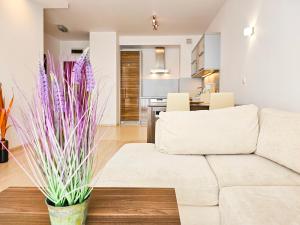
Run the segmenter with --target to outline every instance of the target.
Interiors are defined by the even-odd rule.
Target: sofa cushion
[[[276,186],[293,185],[300,185],[300,175],[289,169],[269,160],[254,154],[249,155],[211,155],[206,157],[212,169],[217,177],[218,181],[220,187],[239,186],[267,186],[272,185]]]
[[[219,208],[218,206],[212,206],[208,207],[202,206],[195,206],[179,205],[178,208],[179,206],[180,219],[181,225],[220,225],[220,221]]]
[[[186,112],[161,112],[159,122],[160,131],[156,143],[157,148],[162,152],[173,154],[246,154],[254,152],[256,148],[258,133],[258,110],[256,106],[252,105],[246,105],[248,106],[243,106],[214,110],[205,110]]]
[[[175,188],[177,197],[178,203],[191,205],[206,206],[218,205],[218,185],[216,179],[209,166],[204,156],[176,155],[170,155],[161,153],[155,149],[154,144],[139,144],[128,144],[123,146],[113,157],[99,174],[99,178],[96,186],[107,187],[166,187]]]
[[[300,187],[277,187],[271,186],[269,187],[231,187],[223,188],[220,193],[220,212],[222,225],[300,225]]]
[[[268,109],[262,109],[260,115],[260,132],[259,136],[257,149],[256,154],[263,156],[283,165],[291,169],[300,173],[300,113],[293,113],[276,110]]]

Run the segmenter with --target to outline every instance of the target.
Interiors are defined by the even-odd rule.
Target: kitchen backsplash
[[[220,79],[219,73],[215,73],[211,75],[206,77],[203,79],[204,83],[204,88],[209,88],[210,86],[210,92],[219,92],[219,77]]]
[[[142,82],[142,97],[166,97],[168,93],[181,92],[188,92],[192,96],[196,95],[199,91],[198,87],[201,87],[202,83],[200,78],[182,78],[180,79],[143,79]]]
[[[202,86],[202,83],[201,78],[181,78],[180,81],[180,92],[185,92],[190,93],[191,98],[192,97],[199,93],[200,89],[198,88]]]
[[[178,79],[143,79],[142,82],[142,97],[166,97],[168,93],[177,92],[178,92],[179,89],[177,88],[179,87],[178,83]]]

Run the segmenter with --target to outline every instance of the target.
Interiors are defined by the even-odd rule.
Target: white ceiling
[[[69,8],[65,9],[45,9],[45,32],[50,34],[60,39],[66,39],[75,40],[88,39],[88,33],[91,31],[116,31],[121,35],[181,35],[200,34],[204,32],[225,0],[69,0]],[[151,18],[153,14],[157,15],[160,26],[158,31],[153,32]],[[56,29],[56,24],[63,24],[69,29],[69,33],[62,33]]]

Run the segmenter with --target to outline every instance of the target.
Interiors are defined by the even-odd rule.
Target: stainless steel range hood
[[[168,74],[169,72],[170,71],[166,69],[165,64],[165,48],[163,47],[156,47],[155,50],[156,65],[154,69],[151,70],[151,74]]]

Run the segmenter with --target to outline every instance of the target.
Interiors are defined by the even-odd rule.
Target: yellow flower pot
[[[51,225],[85,225],[87,216],[88,206],[88,198],[87,200],[80,204],[70,206],[62,207],[57,207],[50,205],[46,202],[48,208]]]

